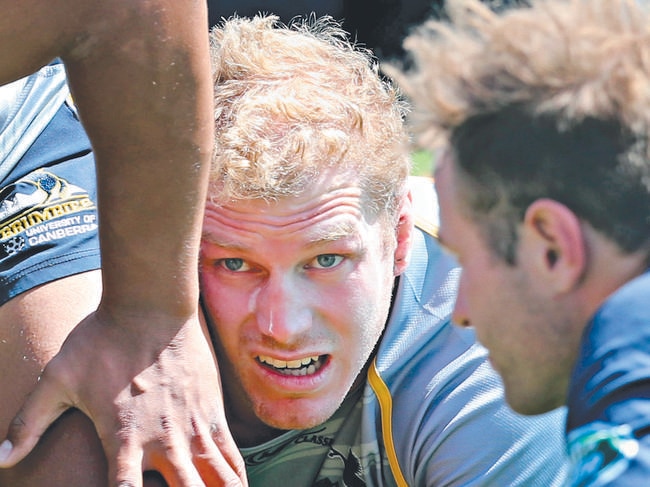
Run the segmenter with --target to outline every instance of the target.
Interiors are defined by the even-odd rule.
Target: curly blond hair
[[[217,203],[241,199],[276,199],[299,194],[320,174],[333,167],[352,170],[357,175],[369,209],[377,214],[382,211],[394,212],[396,203],[404,192],[410,161],[406,148],[407,136],[403,121],[404,107],[393,87],[379,77],[377,65],[367,51],[353,45],[339,25],[329,17],[301,19],[285,26],[274,16],[257,16],[251,19],[233,17],[211,31],[211,51],[215,84],[215,152],[211,180],[211,197]]]
[[[512,263],[518,227],[528,205],[537,198],[550,197],[562,202],[584,220],[616,242],[626,252],[650,246],[650,11],[647,3],[633,0],[532,0],[530,4],[496,13],[476,0],[450,0],[447,6],[449,21],[428,21],[404,42],[413,57],[415,68],[402,72],[389,66],[388,70],[415,105],[412,121],[421,143],[432,148],[442,142],[450,146],[460,172],[469,213],[484,226],[494,249]]]

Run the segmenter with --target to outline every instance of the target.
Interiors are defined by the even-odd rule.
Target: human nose
[[[306,303],[306,295],[304,283],[299,282],[295,277],[282,275],[284,276],[270,276],[259,293],[256,314],[257,324],[261,333],[271,337],[278,342],[290,344],[311,327],[311,314]]]
[[[463,327],[470,327],[471,325],[468,308],[466,302],[465,280],[463,278],[461,273],[456,299],[452,316],[452,321],[457,325]]]

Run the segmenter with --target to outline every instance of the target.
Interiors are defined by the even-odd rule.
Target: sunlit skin
[[[344,173],[338,175],[324,174],[301,195],[269,203],[259,200],[242,201],[219,207],[209,203],[206,210],[200,263],[203,297],[218,337],[216,345],[231,429],[240,446],[255,444],[276,436],[279,430],[313,427],[328,419],[340,405],[367,362],[383,330],[387,318],[395,275],[403,270],[410,241],[409,221],[402,226],[403,231],[386,232],[380,219],[368,222],[363,212],[359,189],[352,174]]]
[[[448,152],[437,166],[435,178],[440,210],[440,239],[445,248],[454,254],[463,268],[453,317],[456,324],[474,327],[480,342],[489,350],[491,363],[503,378],[507,401],[514,410],[524,414],[538,414],[565,404],[570,373],[577,354],[581,331],[584,325],[576,317],[568,296],[558,293],[542,279],[538,278],[537,241],[529,237],[530,232],[523,231],[517,248],[518,262],[512,267],[491,251],[477,225],[462,210],[454,164]]]

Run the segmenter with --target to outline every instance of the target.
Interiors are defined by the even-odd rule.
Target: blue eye
[[[218,263],[226,269],[232,272],[241,272],[245,271],[249,269],[249,267],[243,259],[239,258],[228,258],[222,259]]]
[[[314,267],[323,268],[330,268],[334,267],[342,262],[344,258],[343,256],[335,254],[320,254],[315,259],[315,263]]]

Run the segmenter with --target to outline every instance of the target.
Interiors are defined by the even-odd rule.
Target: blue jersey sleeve
[[[647,303],[650,292],[650,271],[623,286],[606,301],[586,329],[579,356],[571,379],[568,405],[569,411],[567,424],[568,446],[572,461],[570,486],[637,486],[647,484],[650,477],[650,325],[650,308]]]

